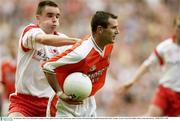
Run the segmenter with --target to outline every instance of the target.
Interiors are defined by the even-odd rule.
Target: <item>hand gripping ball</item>
[[[75,99],[79,101],[81,101],[88,97],[91,93],[92,89],[92,83],[90,79],[87,75],[80,72],[76,72],[69,74],[66,78],[64,82],[64,85],[63,86],[65,94],[71,96]]]

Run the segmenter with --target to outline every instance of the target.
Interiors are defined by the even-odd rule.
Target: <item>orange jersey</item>
[[[5,89],[5,96],[8,100],[8,98],[10,94],[15,92],[15,76],[16,68],[16,64],[10,60],[5,60],[7,61],[3,61],[1,65],[2,78],[1,83],[4,85]]]
[[[95,42],[92,36],[84,40],[80,43],[75,44],[75,45],[68,49],[64,52],[50,59],[43,64],[43,68],[48,71],[52,71],[56,73],[57,77],[57,78],[62,89],[63,91],[63,86],[65,78],[71,73],[76,72],[81,72],[88,75],[89,76],[91,80],[93,85],[91,95],[94,95],[98,90],[102,88],[105,82],[106,75],[108,66],[109,66],[109,57],[111,53],[113,46],[112,44],[107,45],[103,50],[100,49]]]

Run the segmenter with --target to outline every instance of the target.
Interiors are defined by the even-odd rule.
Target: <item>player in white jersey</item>
[[[54,46],[58,47],[60,46],[73,44],[80,39],[70,38],[64,35],[57,32],[56,31],[57,26],[59,25],[60,11],[56,3],[46,0],[48,1],[41,1],[38,6],[36,16],[37,24],[31,24],[25,27],[20,38],[19,43],[17,63],[16,81],[15,85],[16,89],[15,93],[10,96],[9,117],[23,116],[34,117],[41,117],[46,116],[46,112],[49,98],[53,97],[54,93],[53,89],[49,85],[40,66],[42,62],[53,56],[57,54],[57,50]]]
[[[175,31],[175,35],[172,37],[164,41],[159,44],[151,55],[140,67],[134,77],[120,88],[121,93],[122,92],[126,90],[139,80],[142,75],[148,71],[148,69],[154,66],[159,65],[161,66],[164,74],[163,75],[159,82],[159,86],[155,94],[151,104],[146,114],[146,116],[179,116],[180,114],[180,16],[178,16],[174,21]]]
[[[92,35],[87,38],[76,44],[72,47],[45,62],[43,65],[44,71],[49,82],[52,87],[57,93],[58,96],[60,97],[58,105],[58,109],[57,116],[74,117],[92,117],[96,116],[96,104],[94,96],[97,92],[99,90],[104,86],[105,80],[110,61],[110,57],[116,35],[119,33],[117,16],[107,12],[102,11],[98,11],[92,18],[91,23]],[[92,82],[92,90],[90,96],[81,102],[79,102],[72,98],[66,98],[66,96],[63,92],[63,84],[66,77],[73,72],[81,72],[88,75]]]

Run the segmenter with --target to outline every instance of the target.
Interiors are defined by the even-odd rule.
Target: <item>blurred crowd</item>
[[[141,116],[145,113],[150,102],[153,93],[157,85],[160,75],[159,71],[153,71],[149,74],[144,76],[143,79],[125,94],[119,94],[117,88],[131,77],[135,72],[138,67],[150,54],[154,49],[158,43],[173,35],[173,18],[180,13],[180,0],[53,0],[60,5],[61,13],[61,17],[59,31],[69,36],[81,38],[86,35],[91,33],[90,23],[91,17],[97,10],[102,10],[111,12],[118,15],[120,33],[116,39],[115,47],[114,48],[111,59],[111,63],[105,86],[96,96],[97,102],[97,111],[99,116]],[[35,22],[35,12],[37,5],[40,0],[0,0],[0,56],[1,64],[7,58],[11,58],[14,64],[16,60],[17,48],[20,31],[28,24]],[[2,90],[0,94],[3,95]]]

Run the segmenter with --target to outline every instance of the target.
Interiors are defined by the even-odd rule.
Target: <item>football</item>
[[[91,93],[92,89],[92,83],[90,79],[87,75],[80,72],[76,72],[69,74],[66,78],[63,85],[64,93],[67,95],[72,96],[72,98],[77,99],[75,100],[81,101],[88,97]]]

